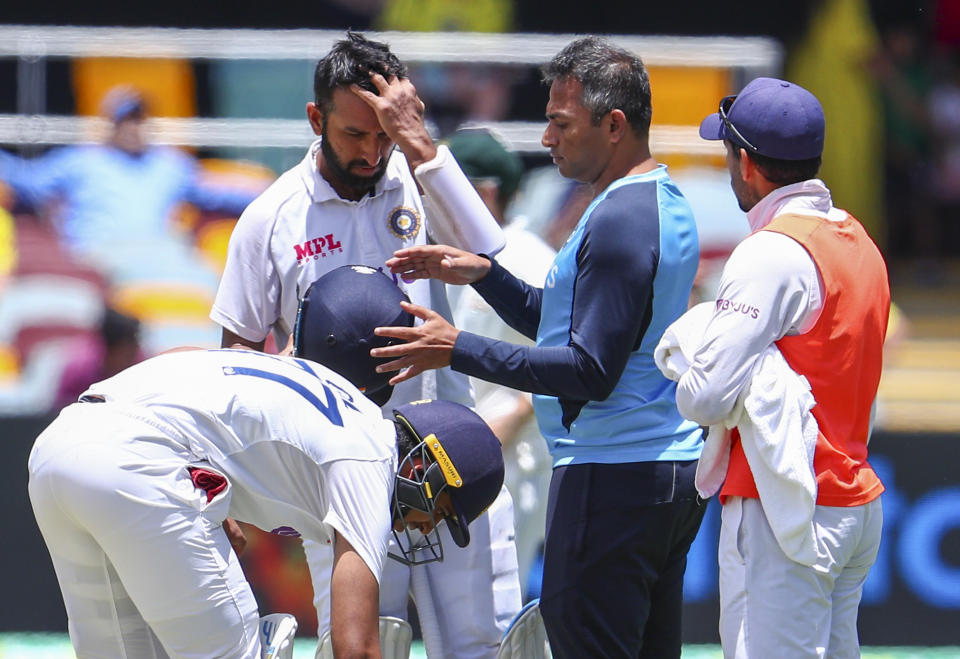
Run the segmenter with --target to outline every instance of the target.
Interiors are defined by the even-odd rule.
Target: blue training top
[[[510,326],[538,341],[535,347],[519,346],[462,332],[454,348],[451,366],[466,374],[537,394],[534,401],[538,422],[557,466],[582,463],[617,463],[698,459],[702,446],[701,428],[680,416],[675,403],[675,384],[664,377],[654,363],[653,350],[668,325],[686,311],[699,256],[696,228],[689,206],[662,166],[653,171],[616,180],[590,204],[556,258],[542,290],[526,285],[494,262],[488,275],[473,286]]]

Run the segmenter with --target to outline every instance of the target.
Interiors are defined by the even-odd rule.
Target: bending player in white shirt
[[[329,576],[333,647],[338,657],[377,656],[379,582],[392,526],[401,562],[412,564],[441,560],[445,552],[436,525],[443,518],[457,546],[470,543],[468,524],[490,505],[502,487],[503,467],[499,444],[485,424],[468,408],[446,401],[424,401],[398,407],[391,421],[341,375],[305,359],[273,356],[246,350],[193,350],[167,354],[145,361],[91,387],[40,435],[30,456],[30,499],[54,564],[68,614],[71,639],[78,656],[260,657],[257,605],[221,524],[228,515],[270,531],[333,543],[336,558]]]

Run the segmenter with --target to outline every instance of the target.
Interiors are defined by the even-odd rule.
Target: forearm
[[[460,332],[451,357],[451,367],[458,372],[523,391],[573,400],[603,400],[609,395],[614,384],[581,348],[575,345],[556,347],[543,347],[521,346],[491,339],[467,332]]]
[[[535,340],[540,320],[540,312],[542,300],[542,289],[531,286],[512,274],[491,258],[491,269],[484,278],[471,285],[495,311],[505,323],[531,340]]]
[[[334,654],[339,657],[368,657],[379,656],[378,611],[379,589],[377,580],[350,544],[338,532],[334,549],[334,564],[331,577],[331,630]]]

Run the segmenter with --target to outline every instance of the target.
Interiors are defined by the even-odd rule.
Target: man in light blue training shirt
[[[706,509],[695,491],[694,476],[703,441],[700,427],[680,417],[675,401],[675,385],[662,376],[654,363],[653,350],[667,326],[686,310],[699,256],[695,224],[689,205],[649,151],[648,140],[651,109],[649,78],[639,57],[591,36],[571,43],[544,68],[544,81],[551,86],[546,112],[548,123],[542,139],[562,175],[591,185],[595,197],[555,260],[542,289],[526,285],[489,258],[440,245],[400,249],[387,265],[408,278],[436,277],[453,284],[471,284],[508,324],[537,341],[534,347],[519,346],[456,330],[435,314],[414,305],[404,306],[426,322],[415,328],[381,328],[378,334],[406,339],[408,343],[373,350],[374,356],[398,358],[380,369],[404,370],[390,381],[399,382],[426,369],[447,365],[469,375],[535,393],[536,416],[554,461],[548,505],[544,573],[540,606],[554,657],[679,657],[682,586],[687,554]]]

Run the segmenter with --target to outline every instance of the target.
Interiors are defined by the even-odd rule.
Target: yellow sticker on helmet
[[[462,486],[463,482],[452,461],[447,454],[435,434],[430,434],[423,440],[443,472],[446,483],[451,487],[458,488]]]

